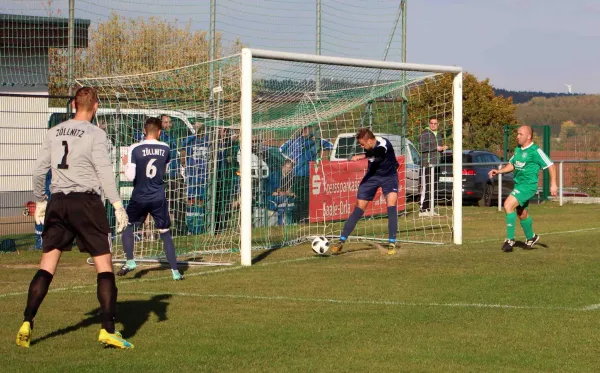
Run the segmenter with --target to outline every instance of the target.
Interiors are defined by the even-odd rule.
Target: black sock
[[[40,269],[34,276],[30,284],[26,308],[24,312],[24,320],[32,323],[40,306],[46,295],[51,282],[54,276],[45,270]]]
[[[115,333],[115,323],[117,296],[118,291],[116,286],[114,273],[110,272],[102,272],[97,275],[97,296],[100,303],[101,312],[102,328],[111,334]]]

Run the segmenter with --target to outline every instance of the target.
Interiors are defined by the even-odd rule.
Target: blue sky
[[[590,93],[600,93],[600,24],[600,0],[507,0],[487,1],[465,0],[453,1],[431,0],[423,1],[409,0],[407,57],[409,61],[459,65],[479,78],[489,77],[493,85],[500,88],[519,90],[536,90],[556,92],[566,92],[565,84],[573,84],[573,92]]]
[[[553,92],[567,92],[566,84],[573,84],[573,93],[600,93],[600,49],[598,45],[600,41],[600,0],[572,0],[568,1],[548,0],[408,0],[407,43],[407,62],[435,64],[457,65],[481,79],[488,78],[495,87],[513,90],[529,90]],[[252,47],[308,53],[315,53],[315,0],[217,0],[217,28],[227,44],[238,37]],[[363,58],[382,59],[400,0],[322,0],[322,54]],[[183,25],[189,22],[194,29],[207,29],[209,22],[209,0],[76,0],[76,17],[91,19],[93,25],[107,18],[112,10],[127,16],[158,17]],[[0,6],[0,13],[43,15],[50,9],[55,13],[60,10],[62,17],[68,14],[68,0],[56,0],[48,7],[48,1],[33,0],[29,1],[3,0]],[[388,60],[400,60],[400,29],[397,29],[389,53]]]

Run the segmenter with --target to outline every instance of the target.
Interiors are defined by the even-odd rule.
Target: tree
[[[559,137],[562,143],[562,141],[566,141],[566,139],[575,135],[576,133],[576,125],[573,121],[569,120],[567,121],[562,122]]]
[[[77,49],[75,55],[75,77],[99,77],[138,74],[171,69],[209,61],[209,44],[206,31],[192,30],[190,22],[182,28],[155,17],[131,19],[113,13],[106,21],[91,28],[89,35],[89,45],[87,49]],[[63,95],[68,93],[68,57],[66,49],[50,49],[49,54],[49,93]],[[241,44],[238,40],[226,49],[222,44],[221,34],[217,33],[215,58],[241,50]]]
[[[504,125],[516,125],[515,106],[510,98],[495,95],[493,88],[487,79],[480,81],[473,74],[463,73],[463,149],[479,149],[492,151],[501,154],[504,143]],[[453,75],[445,74],[431,79],[426,82],[428,89],[421,89],[421,85],[410,88],[413,90],[420,90],[419,94],[409,94],[408,97],[416,97],[415,101],[409,103],[409,129],[423,127],[427,125],[429,117],[436,114],[435,110],[439,105],[439,97],[447,97],[452,91]],[[452,136],[451,123],[444,123],[447,129],[447,133],[449,144]],[[510,136],[509,148],[516,146],[514,136]]]
[[[517,105],[516,115],[520,123],[531,125],[550,125],[554,136],[558,137],[561,129],[561,124],[566,121],[572,121],[580,125],[586,125],[590,124],[600,126],[600,118],[597,113],[600,109],[600,95],[573,95],[571,96],[553,97],[549,98],[539,97],[532,98],[529,102]]]

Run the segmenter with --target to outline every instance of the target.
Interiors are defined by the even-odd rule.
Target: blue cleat
[[[121,268],[117,273],[117,276],[123,276],[130,272],[134,271],[136,268],[136,264],[134,260],[128,260]]]
[[[172,270],[172,274],[173,280],[177,281],[184,280],[184,276],[177,270]]]

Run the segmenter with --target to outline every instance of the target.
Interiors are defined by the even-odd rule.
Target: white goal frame
[[[455,66],[432,65],[345,58],[264,50],[259,49],[243,48],[241,54],[241,102],[240,109],[241,113],[240,144],[240,244],[241,266],[250,266],[252,262],[251,254],[252,242],[252,141],[252,116],[253,58],[335,65],[407,71],[443,73],[450,73],[454,74],[453,85],[453,155],[462,155],[462,83],[463,79],[462,68]],[[453,156],[453,242],[458,245],[462,244],[462,177],[462,156]]]

